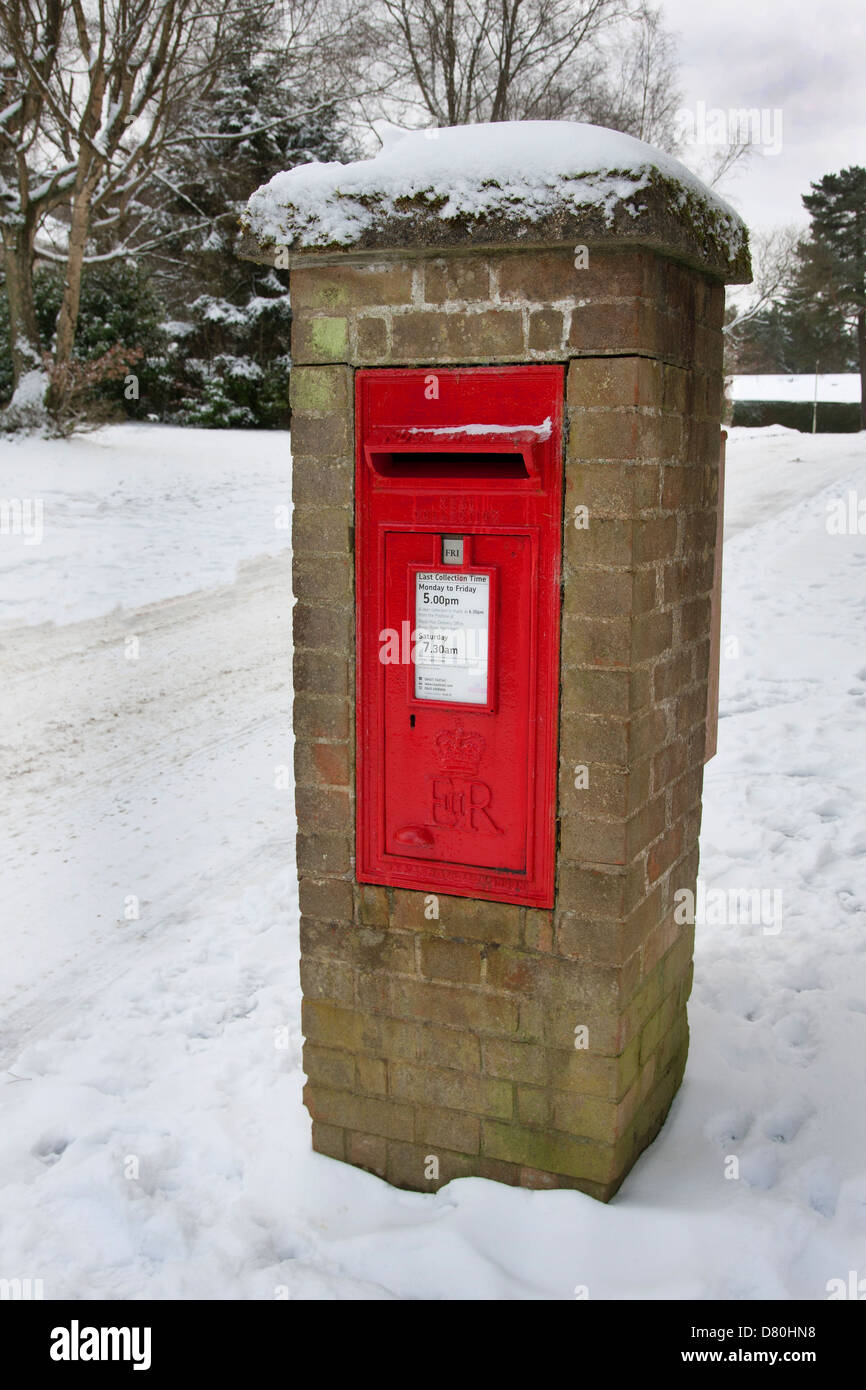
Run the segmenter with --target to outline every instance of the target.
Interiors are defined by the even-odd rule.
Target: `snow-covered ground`
[[[866,1269],[866,536],[827,533],[827,500],[866,495],[866,435],[806,436],[778,428],[730,433],[719,755],[707,770],[701,875],[709,888],[780,890],[782,927],[700,925],[689,1068],[666,1127],[607,1208],[575,1192],[522,1192],[480,1180],[459,1180],[434,1196],[398,1192],[371,1176],[311,1153],[301,1087],[292,799],[281,770],[290,764],[290,580],[286,536],[273,523],[289,492],[286,436],[120,427],[65,444],[4,444],[0,496],[45,498],[43,544],[0,534],[0,576],[11,603],[2,618],[3,948],[0,965],[0,1278],[42,1278],[46,1297],[572,1298],[579,1284],[594,1298],[826,1298],[826,1281]],[[739,1158],[739,1179],[725,1178],[729,1155]]]
[[[104,614],[117,605],[126,609],[234,580],[238,563],[251,556],[276,553],[289,543],[284,511],[290,503],[290,460],[287,434],[264,431],[182,430],[171,426],[125,424],[84,433],[63,444],[49,440],[30,440],[25,446],[0,440],[0,497],[24,503],[22,515],[31,535],[0,535],[0,625],[43,621],[70,622]],[[38,523],[44,536],[38,544],[31,539]]]

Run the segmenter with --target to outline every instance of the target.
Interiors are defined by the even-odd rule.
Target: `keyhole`
[[[413,728],[415,727],[416,716],[412,713],[409,718],[410,718],[410,727]]]

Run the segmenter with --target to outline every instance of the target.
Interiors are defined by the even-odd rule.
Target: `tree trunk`
[[[30,227],[8,228],[3,237],[5,283],[9,314],[10,349],[13,367],[13,389],[17,388],[22,376],[28,371],[42,366],[42,350],[36,316],[33,288],[33,238]]]
[[[860,430],[866,430],[866,307],[861,307],[858,313],[857,324],[861,398],[860,407]]]
[[[89,179],[74,195],[66,265],[66,277],[63,295],[56,325],[54,355],[48,399],[49,408],[56,414],[62,414],[68,401],[72,357],[80,305],[81,279],[89,225],[93,182]]]

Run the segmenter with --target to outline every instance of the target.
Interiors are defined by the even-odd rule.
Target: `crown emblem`
[[[441,730],[435,740],[436,753],[443,771],[473,774],[477,772],[480,761],[486,746],[485,740],[480,734],[466,731],[459,724],[456,728]]]

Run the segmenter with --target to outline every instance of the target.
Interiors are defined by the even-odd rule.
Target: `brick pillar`
[[[300,252],[292,268],[295,648],[295,723],[305,1071],[314,1148],[412,1189],[430,1191],[458,1176],[477,1175],[526,1186],[574,1187],[607,1201],[663,1122],[686,1064],[694,927],[675,919],[675,892],[695,888],[701,807],[722,388],[723,268],[654,247],[621,244],[612,236],[577,270],[570,246],[369,250],[320,262]],[[355,882],[353,491],[353,374],[356,366],[528,363],[540,360],[567,365],[556,901],[552,911],[440,895],[434,913],[427,894]]]

